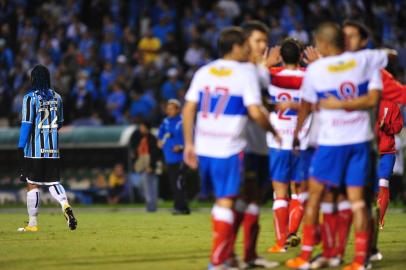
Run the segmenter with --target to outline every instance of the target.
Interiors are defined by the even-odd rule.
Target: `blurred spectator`
[[[102,97],[107,97],[108,93],[108,90],[112,83],[113,82],[114,82],[116,78],[116,74],[113,69],[111,62],[106,62],[104,65],[104,67],[99,79],[100,87],[100,93]]]
[[[14,60],[13,53],[11,49],[7,47],[6,40],[2,38],[0,40],[0,62],[2,62],[2,66],[8,70],[10,70],[12,69],[14,64]]]
[[[114,83],[112,86],[112,92],[108,95],[107,99],[106,104],[107,109],[111,117],[113,117],[116,123],[122,124],[124,121],[123,115],[125,106],[127,99],[125,92],[124,92],[119,83]]]
[[[130,108],[130,115],[133,120],[133,122],[139,123],[142,119],[147,119],[151,114],[155,106],[154,100],[151,100],[151,96],[147,93],[142,95],[137,92],[133,91],[132,93],[131,91],[131,96],[132,100]]]
[[[188,49],[187,49],[184,57],[184,61],[187,65],[192,66],[200,66],[204,64],[204,59],[205,51],[198,41],[193,41],[195,42],[192,42]]]
[[[115,40],[114,38],[114,34],[112,33],[107,32],[104,36],[104,40],[101,45],[100,48],[100,55],[103,61],[107,62],[108,61],[114,65],[115,61],[119,54],[121,54],[122,50],[120,43]]]
[[[165,100],[174,99],[178,99],[178,94],[180,90],[184,87],[183,83],[178,79],[178,71],[176,68],[172,68],[168,70],[167,74],[168,80],[164,82],[164,83],[161,88],[161,97]]]
[[[309,38],[308,34],[304,29],[303,31],[302,26],[300,23],[296,22],[294,24],[294,29],[290,31],[288,35],[291,37],[300,41],[304,44],[308,44],[309,42]]]
[[[150,125],[146,122],[144,122],[139,125],[139,134],[137,134],[132,138],[132,142],[134,146],[134,154],[135,160],[134,167],[134,171],[140,174],[142,178],[142,183],[146,205],[146,210],[149,212],[155,212],[157,208],[158,195],[158,178],[156,170],[159,169],[160,152],[157,146],[157,140],[154,135],[150,134]]]
[[[108,189],[109,187],[108,194],[108,203],[111,204],[117,204],[122,201],[123,197],[124,197],[126,178],[124,168],[125,167],[121,164],[116,164],[113,170],[109,176],[108,183]]]
[[[152,62],[156,60],[157,58],[158,53],[161,47],[161,42],[158,37],[153,36],[152,32],[153,31],[149,30],[145,33],[145,35],[140,41],[138,45],[138,49],[140,50],[141,56],[143,60],[143,63],[147,64]]]

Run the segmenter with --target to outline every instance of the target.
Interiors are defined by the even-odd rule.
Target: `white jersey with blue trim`
[[[302,89],[303,99],[311,103],[318,103],[320,100],[332,95],[341,100],[345,100],[367,95],[369,90],[382,90],[382,81],[380,75],[380,69],[384,68],[387,64],[387,56],[386,52],[378,50],[365,50],[357,52],[345,52],[340,55],[323,58],[311,64],[307,69],[302,85]],[[365,110],[356,110],[352,111],[344,110],[329,110],[321,108],[319,114],[319,124],[318,145],[335,146],[361,143],[369,141],[374,137],[371,129],[369,112]]]
[[[251,105],[261,105],[261,97],[258,78],[254,64],[242,63],[235,61],[219,59],[204,66],[197,71],[193,78],[189,89],[186,95],[186,100],[197,103],[197,114],[195,132],[195,150],[198,155],[217,158],[226,158],[243,151],[246,145],[245,129],[248,118],[248,114],[247,107]]]

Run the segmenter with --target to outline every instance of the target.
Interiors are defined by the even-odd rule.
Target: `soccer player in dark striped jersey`
[[[29,92],[24,96],[22,110],[22,121],[18,149],[21,171],[20,177],[22,181],[26,182],[28,190],[27,195],[27,208],[29,216],[29,221],[27,226],[17,229],[20,231],[29,231],[33,232],[38,231],[37,219],[40,200],[40,191],[39,186],[47,186],[51,194],[60,204],[65,217],[71,230],[76,229],[77,223],[72,210],[68,202],[64,188],[60,183],[59,163],[60,159],[59,146],[58,131],[63,122],[63,108],[61,96],[50,88],[50,74],[47,68],[41,65],[36,65],[31,73],[31,82],[32,86]]]

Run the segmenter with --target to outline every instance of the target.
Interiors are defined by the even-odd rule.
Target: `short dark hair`
[[[283,60],[285,64],[297,64],[300,62],[301,54],[303,50],[303,46],[301,42],[299,40],[292,38],[287,38],[282,41],[280,52]]]
[[[252,20],[242,24],[241,26],[244,31],[246,38],[247,38],[253,33],[251,32],[257,31],[261,32],[267,35],[270,33],[269,29],[263,22],[256,20]]]
[[[220,35],[218,41],[218,45],[219,55],[220,57],[224,57],[224,56],[232,51],[234,45],[243,45],[246,40],[244,33],[241,27],[231,26],[233,27],[228,27],[224,29],[220,32]]]
[[[332,45],[337,48],[341,50],[345,50],[345,39],[344,34],[342,30],[339,25],[333,22],[325,22],[320,24],[317,28],[315,32],[315,35],[327,41]]]
[[[370,31],[366,25],[361,22],[353,20],[345,20],[343,24],[343,28],[347,26],[356,28],[358,31],[360,35],[362,40],[367,40],[370,36]]]

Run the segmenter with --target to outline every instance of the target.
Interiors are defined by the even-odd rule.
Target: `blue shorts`
[[[268,157],[267,155],[263,155],[251,153],[245,153],[244,156],[245,179],[245,181],[249,179],[254,179],[256,180],[259,187],[263,187],[268,181],[269,177],[269,162]]]
[[[388,180],[391,176],[393,172],[393,170],[395,163],[396,159],[396,155],[393,153],[391,154],[384,154],[380,155],[377,174],[379,180],[380,179],[384,179]]]
[[[364,186],[370,175],[370,142],[363,143],[340,146],[319,146],[314,155],[311,163],[310,174],[314,178],[330,187],[351,186]]]
[[[312,159],[315,151],[315,148],[312,147],[308,148],[308,149],[300,151],[300,158],[301,176],[300,178],[304,181],[309,179],[309,172],[311,164]]]
[[[201,156],[199,156],[199,171],[202,183],[206,188],[209,182],[212,187],[213,187],[216,198],[234,197],[239,195],[240,185],[242,177],[243,170],[243,166],[242,157],[239,153],[228,158],[216,158]]]
[[[292,180],[299,183],[302,179],[301,173],[300,160],[299,156],[295,155],[292,150],[282,150],[273,148],[269,148],[269,165],[271,180],[277,182],[288,183]]]

